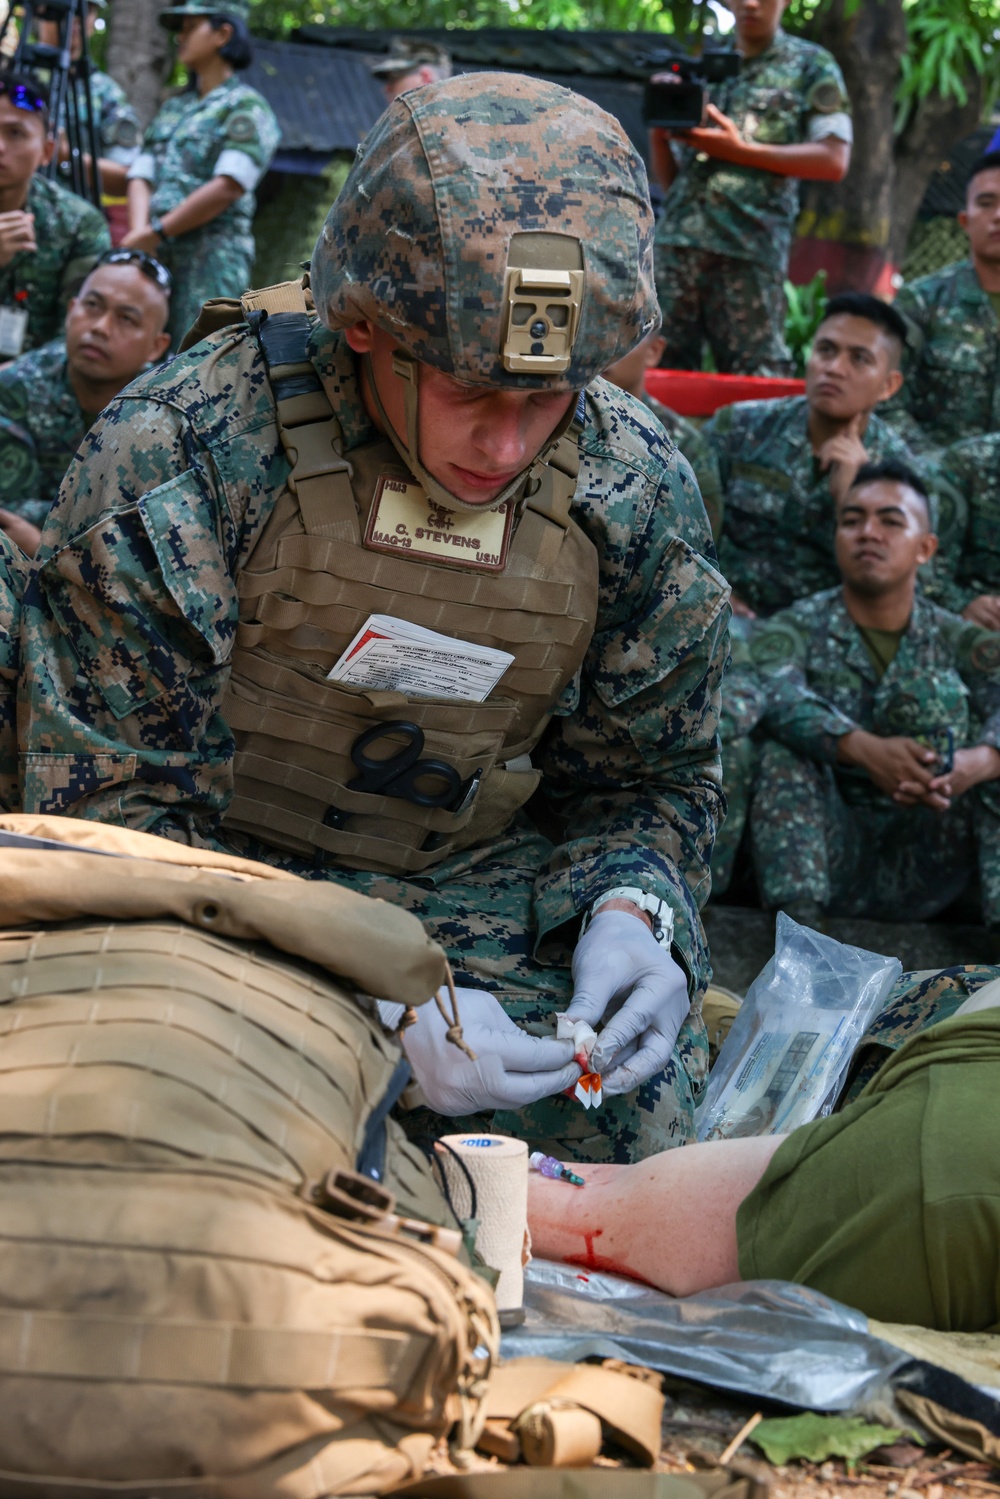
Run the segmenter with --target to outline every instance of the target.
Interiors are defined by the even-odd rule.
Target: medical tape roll
[[[457,1215],[461,1218],[470,1217],[472,1205],[469,1183],[459,1161],[465,1164],[476,1188],[478,1228],[476,1247],[486,1264],[501,1274],[495,1293],[499,1313],[520,1311],[523,1300],[523,1258],[527,1228],[528,1148],[524,1141],[493,1134],[453,1134],[444,1136],[436,1153]]]

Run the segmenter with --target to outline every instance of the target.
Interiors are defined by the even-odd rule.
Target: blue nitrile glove
[[[417,1021],[402,1032],[401,1041],[429,1107],[440,1114],[452,1116],[504,1108],[517,1109],[564,1091],[578,1080],[581,1068],[573,1061],[573,1042],[533,1036],[518,1026],[506,1013],[497,999],[486,991],[457,988],[458,1012],[465,1041],[476,1055],[475,1062],[447,1039],[448,1023],[433,1000],[417,1009]]]
[[[572,963],[574,995],[566,1013],[575,1020],[586,1020],[595,1030],[606,1016],[611,1015],[600,1034],[590,1060],[594,1070],[602,1074],[603,1094],[610,1096],[628,1093],[663,1069],[671,1056],[679,1031],[690,1009],[687,975],[666,949],[661,947],[644,921],[627,911],[598,909],[576,947]]]

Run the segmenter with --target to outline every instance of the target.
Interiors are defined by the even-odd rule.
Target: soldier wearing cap
[[[432,43],[398,38],[392,42],[388,55],[371,66],[371,74],[382,82],[386,98],[389,103],[408,90],[451,77],[452,70],[451,59],[446,50]]]
[[[25,605],[25,809],[73,813],[235,851],[370,893],[414,911],[450,952],[473,1061],[446,1044],[444,1021],[421,1014],[403,1041],[428,1106],[593,1158],[628,1159],[693,1137],[693,1099],[708,1062],[700,999],[710,971],[699,909],[709,890],[708,859],[722,807],[717,732],[729,606],[693,473],[653,417],[598,376],[656,326],[651,213],[643,164],[614,119],[560,86],[507,73],[432,83],[395,101],[368,135],[314,250],[308,302],[298,282],[245,295],[204,342],[121,393],[94,428],[49,517]],[[485,699],[435,690],[344,684],[339,660],[378,614],[514,658]],[[553,1037],[553,1012],[599,1030],[592,1066],[604,1076],[605,1107],[593,1113],[562,1093],[580,1078],[574,1041]]]
[[[141,136],[140,124],[123,88],[104,71],[92,67],[89,73],[89,92],[94,112],[94,123],[100,147],[99,167],[105,208],[115,200],[123,200],[126,193],[128,170],[136,156]],[[60,23],[56,20],[39,20],[39,39],[44,45],[58,47],[60,38]],[[107,9],[107,0],[88,0],[87,17],[87,37],[93,36],[99,13]],[[71,48],[74,61],[79,59],[83,48],[79,20],[75,20]]]
[[[195,320],[203,303],[212,298],[238,295],[249,281],[255,250],[252,226],[256,206],[255,188],[266,171],[281,136],[277,121],[266,99],[236,76],[252,62],[252,45],[247,23],[249,0],[227,0],[223,7],[197,3],[174,5],[160,14],[161,25],[179,34],[177,59],[191,71],[191,85],[165,102],[146,133],[141,152],[129,171],[129,231],[122,244],[154,255],[171,269],[174,285],[169,329],[174,349]]]

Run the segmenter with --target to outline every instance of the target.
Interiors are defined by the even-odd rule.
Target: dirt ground
[[[841,1459],[817,1464],[797,1461],[778,1468],[767,1462],[750,1440],[743,1441],[728,1459],[728,1468],[737,1475],[753,1477],[767,1485],[770,1499],[893,1499],[982,1499],[1000,1495],[1000,1471],[939,1446],[923,1448],[904,1438],[890,1448],[880,1449],[849,1471]],[[662,1446],[656,1472],[681,1473],[714,1468],[758,1408],[718,1392],[699,1389],[667,1377]],[[457,1473],[442,1443],[429,1466],[428,1474]],[[606,1449],[595,1465],[610,1468],[635,1465],[626,1454]],[[477,1455],[470,1471],[495,1471],[507,1467],[503,1462]]]
[[[820,1465],[797,1461],[777,1468],[768,1463],[748,1439],[729,1460],[730,1469],[766,1481],[772,1499],[871,1499],[951,1499],[956,1496],[1000,1496],[1000,1472],[939,1447],[925,1449],[905,1440],[869,1456],[849,1473],[842,1460],[830,1460]],[[715,1464],[754,1413],[756,1408],[713,1392],[700,1392],[687,1387],[669,1393],[663,1424],[663,1445],[658,1471],[683,1472]]]

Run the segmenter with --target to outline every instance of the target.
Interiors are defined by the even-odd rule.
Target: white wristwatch
[[[581,935],[602,906],[613,899],[629,900],[651,917],[654,938],[660,946],[669,951],[672,945],[674,929],[674,911],[664,900],[637,887],[616,887],[605,892],[595,900],[590,909],[584,916],[581,926]]]

